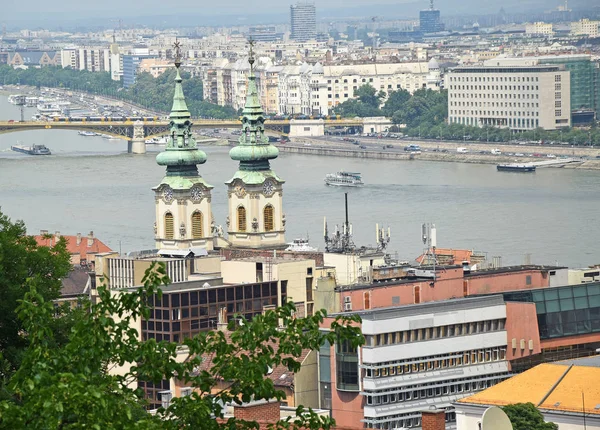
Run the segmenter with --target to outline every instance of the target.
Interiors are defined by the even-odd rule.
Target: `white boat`
[[[145,140],[145,143],[148,144],[165,144],[168,142],[168,138],[165,136],[164,136],[160,138],[156,137],[154,137],[150,139]]]
[[[294,239],[293,242],[289,243],[288,242],[288,246],[285,250],[287,251],[302,252],[315,252],[319,249],[309,246],[308,241],[308,239],[302,238],[299,239]]]
[[[89,131],[79,131],[78,134],[82,136],[97,136],[97,133]]]
[[[324,181],[326,185],[336,186],[355,187],[363,186],[364,182],[362,180],[360,173],[342,171],[335,173],[327,174]]]

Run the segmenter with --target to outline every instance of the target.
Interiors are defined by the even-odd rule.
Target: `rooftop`
[[[67,249],[70,254],[79,254],[81,259],[86,259],[88,254],[95,254],[109,252],[112,250],[101,241],[94,236],[93,232],[89,232],[88,236],[76,235],[61,235],[59,231],[49,235],[47,231],[42,231],[40,235],[33,236],[39,246],[44,246],[51,247],[55,246],[60,238],[66,239],[67,243]]]
[[[585,399],[585,412],[600,416],[600,362],[600,356],[547,364],[542,364],[476,394],[459,400],[458,403],[502,406],[510,404],[531,402],[542,410],[566,413],[579,413],[583,412],[582,395]]]

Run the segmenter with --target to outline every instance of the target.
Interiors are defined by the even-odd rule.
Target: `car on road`
[[[404,147],[404,151],[420,151],[420,149],[421,149],[419,145],[411,144],[409,145]]]
[[[360,149],[366,149],[368,148],[364,145],[360,145]]]

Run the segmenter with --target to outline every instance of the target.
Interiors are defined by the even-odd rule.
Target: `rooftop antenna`
[[[434,10],[434,0],[430,0],[430,10]]]
[[[345,193],[345,220],[342,226],[341,232],[337,224],[335,227],[335,232],[330,237],[329,233],[326,218],[324,218],[324,238],[327,252],[344,253],[350,252],[354,250],[355,246],[352,240],[352,225],[349,221],[348,206],[348,193]]]
[[[431,258],[433,261],[433,283],[436,279],[436,262],[437,258],[436,253],[437,240],[436,229],[435,224],[431,223],[422,223],[422,239],[423,243],[427,248],[426,254],[428,262]]]

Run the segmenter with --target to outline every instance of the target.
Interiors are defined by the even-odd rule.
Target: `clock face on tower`
[[[264,182],[263,187],[263,194],[268,197],[270,197],[274,192],[274,186],[272,181],[268,180]]]
[[[173,199],[173,190],[169,187],[168,186],[164,188],[163,193],[163,197],[165,201],[165,202],[170,203]]]
[[[193,187],[191,190],[191,199],[196,202],[200,201],[203,197],[203,190],[199,187]]]

